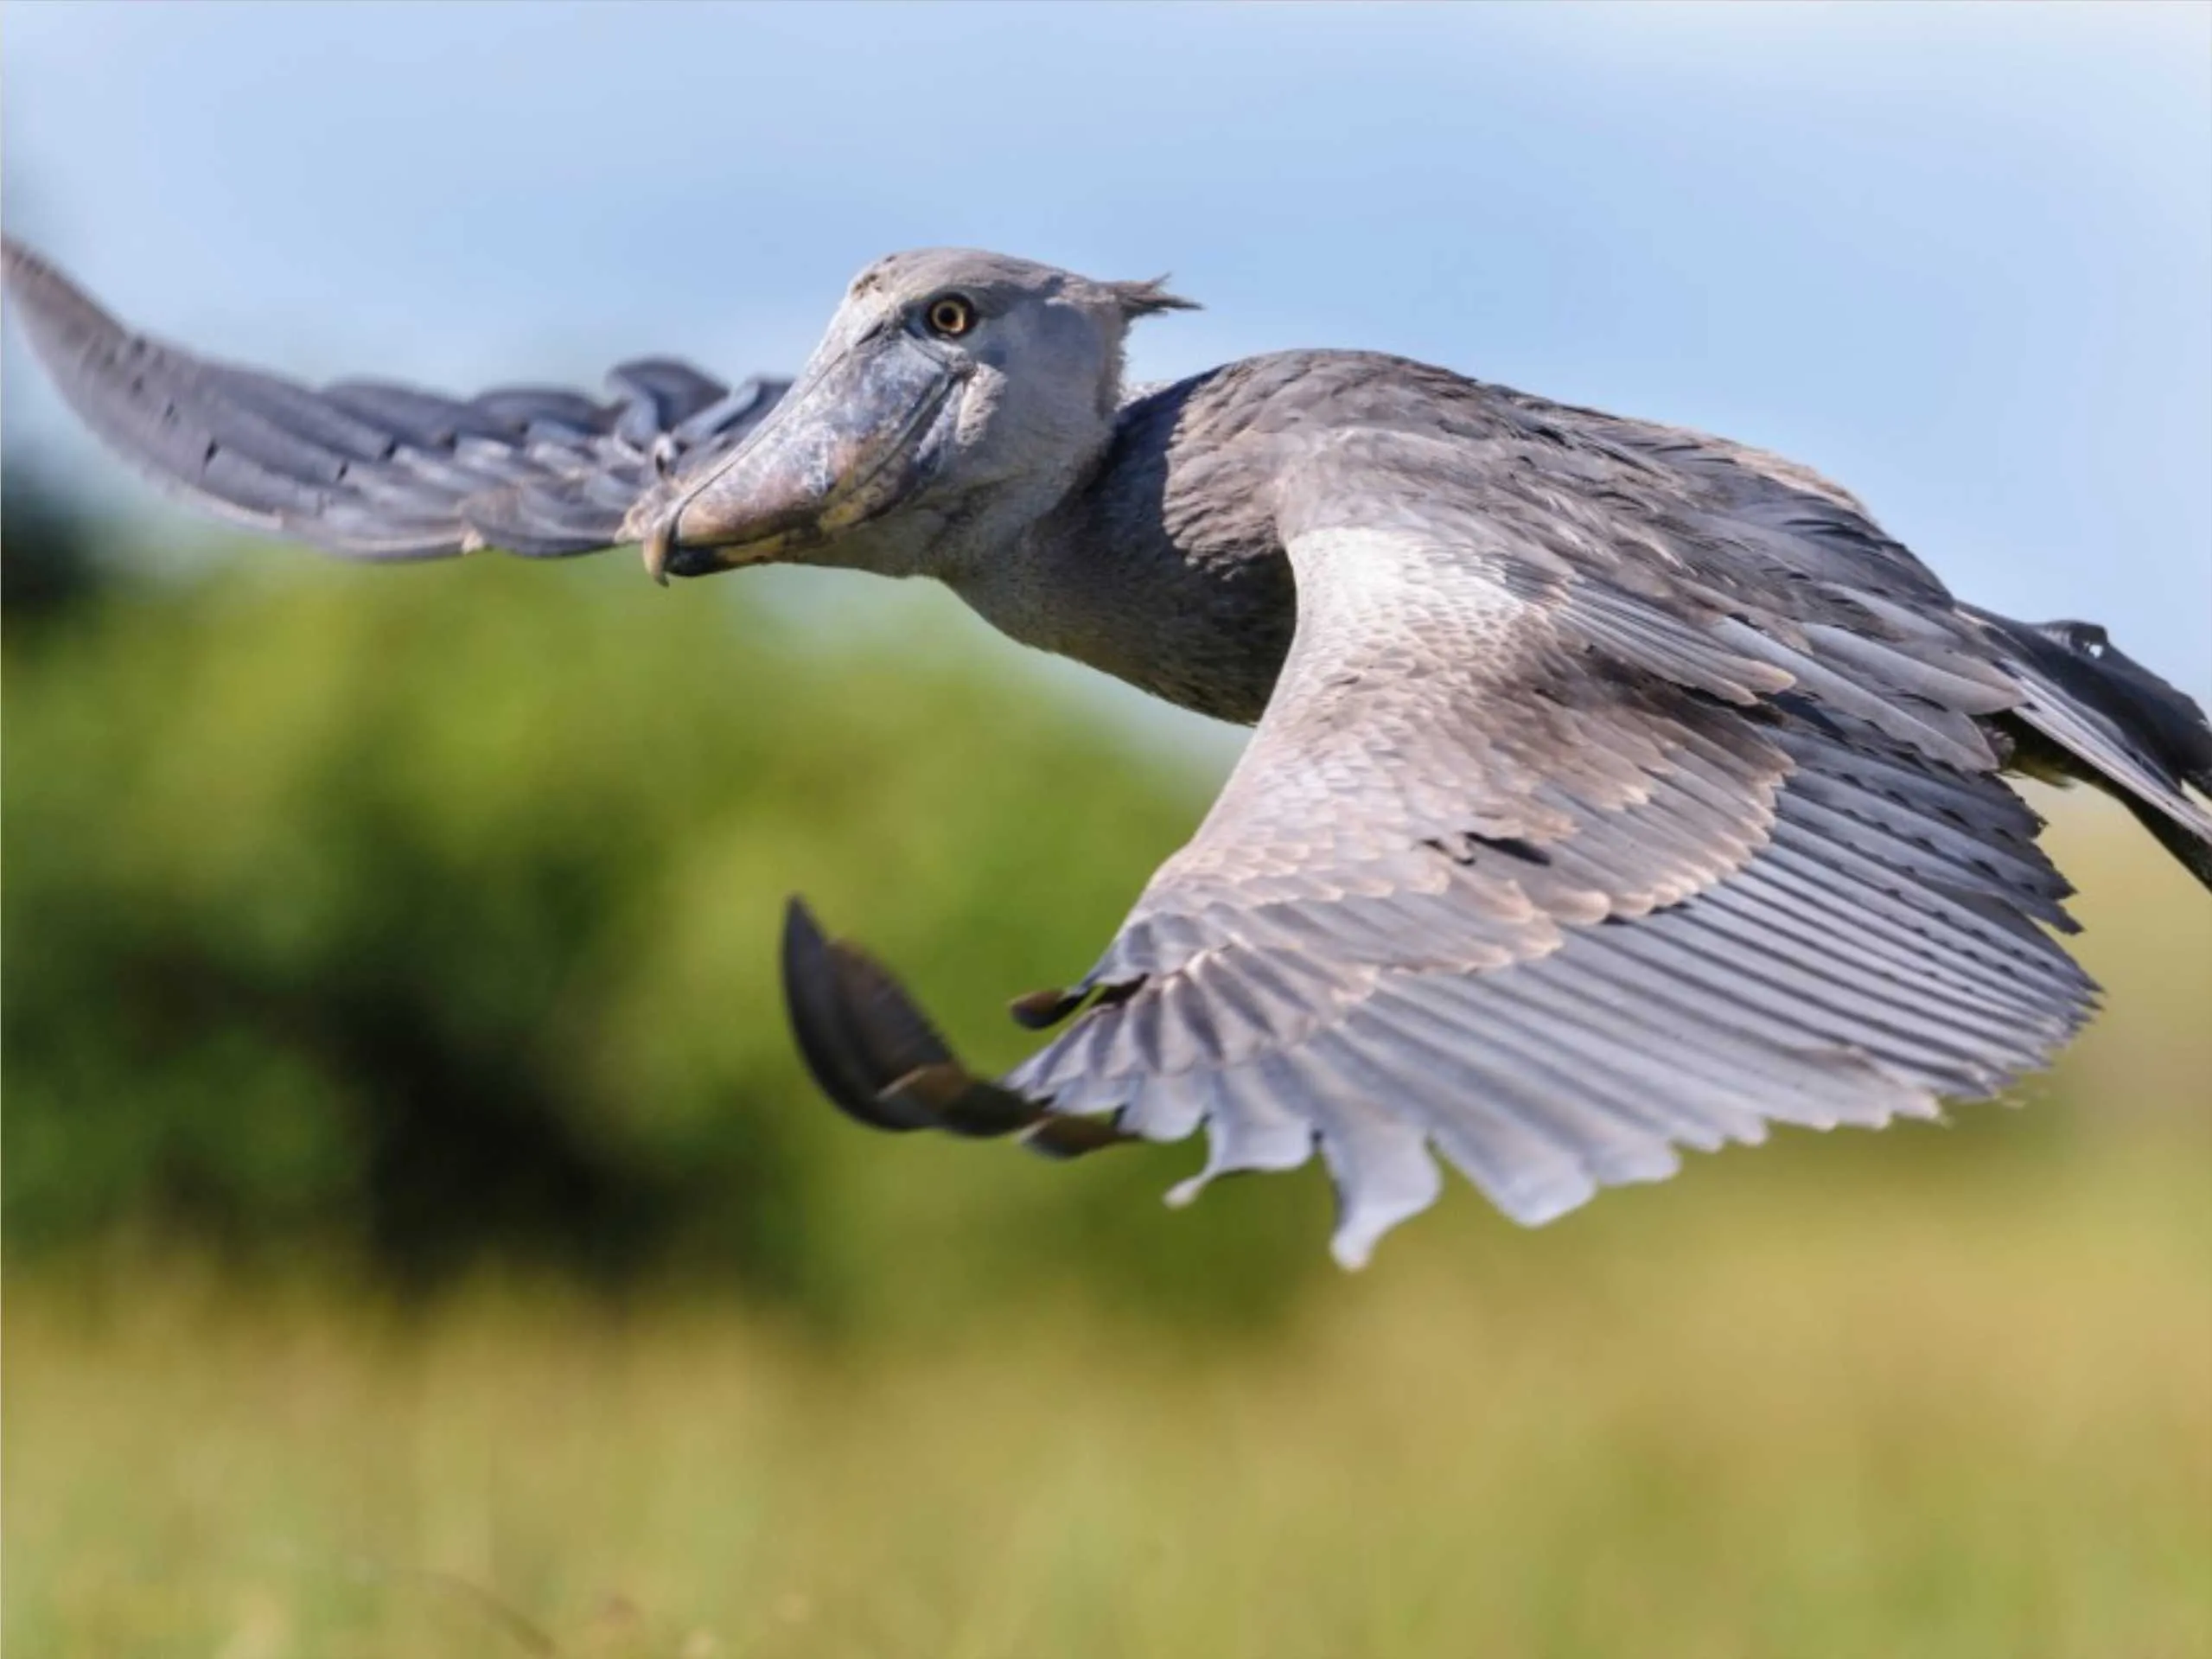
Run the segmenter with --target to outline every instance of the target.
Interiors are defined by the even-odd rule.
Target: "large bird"
[[[2212,887],[2212,733],[2198,707],[2083,623],[2021,624],[1961,603],[1851,495],[1801,465],[1709,436],[1559,404],[1386,354],[1298,350],[1244,360],[1157,389],[1124,387],[1123,341],[1133,321],[1187,305],[1156,283],[1111,283],[984,252],[896,254],[860,273],[796,380],[724,383],[666,359],[617,367],[608,398],[520,388],[459,401],[371,380],[316,388],[207,361],[125,329],[35,254],[8,246],[12,308],[68,401],[97,434],[157,482],[233,521],[360,559],[429,558],[489,548],[545,558],[634,543],[661,580],[778,561],[937,577],[1004,632],[1256,732],[1202,826],[1155,875],[1098,964],[1074,986],[1018,1000],[1024,1023],[1067,1028],[1002,1082],[972,1076],[883,967],[791,907],[783,949],[798,1044],[830,1098],[870,1126],[1018,1136],[1052,1153],[1208,1133],[1207,1178],[1324,1158],[1340,1200],[1334,1250],[1348,1265],[1439,1191],[1438,1152],[1516,1220],[1540,1223],[1613,1184],[1668,1176],[1681,1148],[1761,1140],[1767,1122],[1872,1125],[1994,1092],[2050,1058],[2090,1015],[2096,990],[2059,944],[2069,887],[2036,843],[2041,821],[2003,780],[2022,772],[2098,784]]]

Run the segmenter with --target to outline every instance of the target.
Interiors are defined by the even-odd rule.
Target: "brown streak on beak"
[[[644,569],[656,584],[665,587],[669,585],[667,565],[672,552],[679,514],[671,512],[661,518],[650,531],[641,546]]]

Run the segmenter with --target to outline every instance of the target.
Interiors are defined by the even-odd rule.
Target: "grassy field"
[[[1814,1146],[1778,1152],[1789,1171],[1705,1180],[1695,1208],[1641,1192],[1535,1243],[1457,1206],[1453,1217],[1257,1346],[1197,1348],[1062,1305],[1022,1322],[830,1350],[699,1305],[626,1319],[575,1303],[491,1287],[418,1323],[277,1294],[254,1301],[177,1278],[86,1296],[21,1286],[10,1309],[7,1551],[10,1651],[24,1655],[929,1655],[1769,1654],[2178,1658],[2212,1650],[2212,1216],[2199,1146],[2022,1157],[2000,1175],[1926,1169],[1824,1181]]]
[[[1328,1278],[1281,1323],[1221,1337],[1097,1303],[1081,1281],[837,1340],[698,1294],[616,1308],[543,1286],[492,1282],[408,1313],[313,1278],[243,1286],[187,1262],[131,1258],[10,1280],[6,1312],[6,1641],[13,1656],[1170,1656],[1409,1655],[2169,1659],[2212,1653],[2212,1163],[2202,1105],[2212,908],[2153,863],[2107,864],[2082,905],[2114,1011],[2049,1090],[2064,1107],[1969,1109],[1951,1129],[1811,1137],[1712,1159],[1534,1235],[1513,1230],[1462,1191],[1355,1278]]]

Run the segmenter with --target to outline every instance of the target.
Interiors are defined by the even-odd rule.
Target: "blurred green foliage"
[[[39,576],[39,603],[10,603],[5,668],[6,1238],[21,1261],[123,1240],[213,1246],[245,1260],[309,1253],[418,1289],[495,1261],[532,1263],[615,1286],[665,1275],[716,1275],[831,1321],[913,1305],[928,1286],[1033,1286],[1069,1269],[1151,1304],[1261,1311],[1326,1230],[1325,1203],[1310,1185],[1174,1219],[1149,1201],[1190,1158],[1169,1152],[1055,1167],[1010,1151],[871,1136],[836,1118],[802,1075],[786,1033],[774,958],[783,895],[794,890],[902,967],[981,1063],[1010,1062],[1022,1044],[1002,1010],[1007,994],[1081,973],[1154,864],[1189,833],[1203,790],[1145,764],[1097,719],[925,646],[878,607],[829,631],[752,603],[739,582],[654,590],[627,560],[351,570],[258,550],[185,577],[88,583],[64,518],[22,512],[19,492],[7,523],[6,568]]]
[[[1674,1184],[1622,1192],[1558,1227],[1522,1234],[1463,1195],[1392,1243],[1367,1273],[1320,1277],[1264,1340],[1196,1348],[1184,1328],[1037,1302],[890,1337],[823,1343],[722,1297],[620,1304],[532,1285],[472,1286],[393,1318],[373,1300],[218,1277],[186,1260],[112,1275],[19,1275],[7,1295],[5,1643],[11,1656],[514,1659],[2180,1659],[2212,1651],[2212,1215],[2202,1133],[2094,1137],[2062,1159],[2002,1154],[2003,1129],[2030,1120],[1995,1111],[1957,1133],[1781,1139],[1757,1154],[1702,1160]]]

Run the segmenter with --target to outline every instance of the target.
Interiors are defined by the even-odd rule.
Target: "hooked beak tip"
[[[672,513],[653,527],[641,545],[642,563],[647,572],[658,585],[669,586],[668,565],[672,552],[678,515]]]

